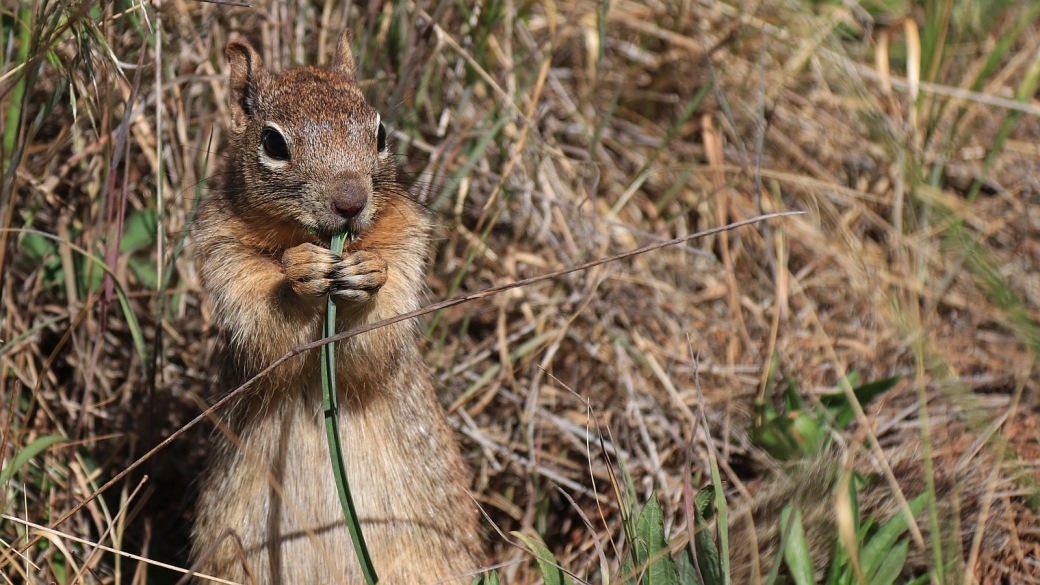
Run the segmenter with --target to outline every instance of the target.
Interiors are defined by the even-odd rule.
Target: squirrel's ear
[[[352,78],[356,78],[356,65],[352,49],[353,41],[353,34],[351,29],[346,28],[341,33],[337,43],[336,52],[333,64],[333,68],[343,74]]]
[[[261,56],[248,42],[240,40],[232,40],[227,44],[225,52],[230,66],[230,96],[231,124],[233,132],[241,132],[245,127],[249,117],[255,113],[257,85],[259,78],[263,70],[263,64]]]

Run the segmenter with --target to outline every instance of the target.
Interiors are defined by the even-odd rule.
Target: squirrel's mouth
[[[330,241],[333,236],[345,234],[348,241],[352,241],[357,240],[371,221],[364,221],[364,218],[359,216],[352,218],[333,217],[324,222],[320,222],[314,225],[306,226],[307,230],[320,238],[325,242]]]

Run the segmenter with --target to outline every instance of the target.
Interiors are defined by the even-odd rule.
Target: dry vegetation
[[[172,583],[179,574],[98,549],[85,541],[184,567],[195,484],[212,428],[203,421],[92,499],[91,495],[228,390],[211,384],[216,339],[185,236],[195,204],[219,166],[226,114],[223,45],[235,35],[250,38],[276,68],[326,60],[337,31],[354,26],[369,96],[391,124],[401,160],[440,226],[429,274],[431,301],[522,279],[769,211],[806,212],[594,268],[427,316],[426,354],[474,475],[472,492],[501,532],[487,528],[506,583],[539,581],[530,554],[503,535],[516,530],[541,534],[562,564],[588,582],[617,581],[623,507],[637,507],[657,491],[675,551],[687,542],[683,471],[696,487],[710,482],[709,450],[718,455],[732,514],[757,499],[790,499],[783,462],[770,458],[750,433],[757,403],[780,400],[770,363],[810,401],[856,370],[864,381],[899,375],[901,381],[841,432],[823,457],[873,472],[883,451],[908,498],[927,490],[939,496],[935,514],[918,517],[926,543],[912,542],[908,574],[936,568],[934,530],[946,535],[933,582],[1040,582],[1040,532],[1035,519],[1040,472],[1040,130],[1040,23],[1036,4],[1007,2],[750,2],[589,0],[383,3],[261,1],[245,7],[186,1],[21,0],[0,8],[2,150],[0,355],[1,571],[3,582]],[[755,547],[734,536],[735,557]],[[57,532],[29,529],[23,520],[56,527]]]

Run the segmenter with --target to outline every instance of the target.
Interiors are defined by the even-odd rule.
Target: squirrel
[[[418,309],[423,293],[430,224],[400,179],[380,116],[366,102],[357,80],[350,30],[340,36],[331,68],[301,67],[278,73],[266,69],[258,52],[248,42],[233,40],[225,47],[229,66],[230,135],[223,175],[212,194],[200,204],[193,230],[198,272],[229,354],[220,381],[230,389],[292,350],[321,337],[324,308],[330,295],[337,303],[339,332]],[[468,582],[485,561],[476,505],[468,493],[468,473],[418,347],[419,326],[413,319],[373,330],[336,344],[336,372],[341,403],[338,415],[347,472],[361,526],[376,571],[383,583]],[[274,583],[356,583],[364,581],[343,517],[329,459],[323,416],[318,352],[306,352],[281,365],[226,411],[201,487],[193,533],[193,557],[200,572],[241,582]],[[331,236],[345,231],[356,237],[340,257],[328,249]]]

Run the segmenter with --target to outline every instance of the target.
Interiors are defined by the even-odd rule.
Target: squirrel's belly
[[[363,583],[358,561],[345,523],[332,473],[320,401],[320,387],[297,388],[252,424],[231,456],[224,477],[240,504],[224,509],[231,513],[215,521],[235,531],[241,540],[251,570],[261,583]],[[339,418],[348,477],[365,538],[382,583],[428,583],[477,569],[481,563],[471,545],[477,535],[456,533],[454,509],[465,496],[453,469],[431,461],[458,449],[440,442],[448,428],[423,428],[392,412],[401,405],[390,392],[380,400],[366,400],[364,406],[341,404]],[[224,566],[217,574],[235,574],[239,570]],[[232,564],[241,565],[241,559],[223,557]],[[396,408],[379,409],[385,403]],[[473,529],[462,522],[466,533]]]

